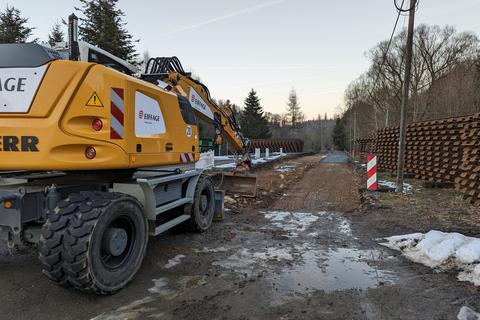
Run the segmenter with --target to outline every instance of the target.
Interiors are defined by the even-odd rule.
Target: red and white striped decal
[[[110,139],[124,139],[124,89],[120,88],[111,88],[111,98],[110,100],[111,104],[110,127]]]
[[[367,190],[377,190],[378,185],[377,184],[377,156],[372,154],[368,154],[367,159]]]
[[[193,162],[195,161],[194,154],[192,153],[180,153],[179,159],[181,163]]]

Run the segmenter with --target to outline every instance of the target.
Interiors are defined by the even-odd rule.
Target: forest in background
[[[304,140],[304,151],[311,152],[317,152],[323,149],[333,148],[332,133],[335,121],[319,114],[315,119],[307,120],[301,109],[300,99],[295,89],[285,93],[286,97],[284,108],[284,112],[277,114],[264,111],[259,94],[252,88],[241,107],[232,103],[227,99],[213,100],[218,105],[226,105],[231,108],[238,122],[245,137],[252,139],[279,138],[296,138]],[[147,50],[142,56],[136,52],[135,44],[138,40],[127,31],[124,12],[118,8],[118,0],[80,0],[81,7],[75,9],[80,16],[79,32],[80,39],[104,49],[117,56],[143,69],[150,56]],[[66,42],[66,22],[62,19],[53,23],[48,39],[41,39],[34,37],[35,26],[29,26],[29,19],[21,14],[20,10],[12,6],[8,6],[0,12],[0,43],[19,43],[34,42],[53,47],[57,44]],[[200,124],[203,133],[201,138],[213,141],[214,129],[211,125]],[[201,81],[200,75],[192,74],[196,80]]]
[[[407,123],[458,116],[469,115],[480,111],[480,75],[479,40],[476,34],[469,32],[459,32],[452,26],[422,25],[415,27],[413,51],[412,74],[408,107]],[[337,124],[343,131],[343,142],[340,147],[350,149],[352,141],[358,138],[367,138],[377,129],[389,126],[399,126],[401,97],[403,83],[406,34],[404,30],[394,36],[388,50],[388,40],[382,41],[368,51],[366,55],[371,62],[367,71],[351,82],[345,92],[344,99],[345,103],[339,114],[341,121]]]

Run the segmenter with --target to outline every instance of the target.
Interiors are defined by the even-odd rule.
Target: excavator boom
[[[187,97],[196,114],[199,119],[215,126],[215,145],[221,145],[224,136],[236,152],[238,156],[236,169],[232,172],[227,172],[223,173],[223,178],[219,188],[226,190],[233,190],[237,193],[248,196],[255,196],[256,192],[256,175],[248,173],[252,166],[250,155],[251,142],[241,134],[240,128],[230,107],[225,105],[219,106],[211,99],[210,92],[206,86],[193,78],[190,73],[185,72],[178,58],[176,57],[161,57],[159,58],[151,58],[147,64],[145,72],[142,76],[143,79],[156,84],[179,95]]]

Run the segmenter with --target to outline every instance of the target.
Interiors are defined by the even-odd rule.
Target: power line
[[[373,87],[370,91],[370,95],[373,95],[373,89],[374,91],[378,80],[380,76],[380,72],[384,65],[386,60],[389,49],[393,40],[400,16],[402,14],[403,6],[405,0],[402,0],[402,2],[400,8],[402,10],[398,10],[398,6],[397,5],[396,0],[394,0],[394,4],[397,9],[398,13],[395,22],[391,35],[389,40],[379,68],[379,70],[377,74],[373,83]]]
[[[405,0],[402,0],[402,2],[400,8],[397,6],[396,0],[394,0],[394,4],[397,9],[398,12],[392,32],[384,55],[381,65],[382,68],[384,64],[390,47],[393,40],[400,16],[404,9],[402,9]]]
[[[420,1],[418,0],[414,3],[414,5],[407,9],[403,9],[403,7],[405,0],[402,0],[402,1],[399,7],[397,4],[397,0],[393,0],[395,8],[396,8],[398,12],[392,32],[390,37],[384,54],[379,69],[380,69],[375,78],[371,92],[375,89],[378,79],[380,75],[380,71],[383,67],[385,63],[391,44],[393,40],[400,16],[405,16],[404,13],[408,13],[409,12],[413,9],[417,10],[418,9],[418,5]]]
[[[397,1],[395,0],[393,0],[395,6],[398,11],[405,14],[405,13],[409,13],[411,11],[415,8],[415,11],[417,11],[418,7],[418,5],[420,1],[417,1],[411,5],[411,7],[407,9],[403,9],[403,6],[404,0],[402,0],[402,4],[399,6],[397,5]]]

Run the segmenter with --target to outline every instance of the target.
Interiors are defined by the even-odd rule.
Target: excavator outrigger
[[[156,58],[150,60],[144,73],[136,77],[137,69],[125,61],[101,49],[77,40],[77,19],[73,14],[69,19],[69,47],[49,48],[36,44],[0,44],[0,239],[12,244],[37,244],[42,271],[47,277],[61,285],[99,294],[111,294],[121,289],[134,277],[144,258],[149,235],[156,236],[184,222],[195,230],[203,233],[212,225],[217,194],[213,176],[219,175],[211,170],[212,164],[200,164],[202,155],[199,149],[199,120],[214,126],[217,144],[224,135],[243,158],[239,163],[242,169],[250,169],[249,142],[242,135],[230,109],[213,103],[207,88],[184,71],[177,58]],[[243,187],[233,186],[236,191],[256,184],[250,174],[243,172],[234,174]]]

